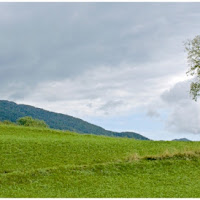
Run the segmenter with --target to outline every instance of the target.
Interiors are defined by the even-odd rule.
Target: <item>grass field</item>
[[[200,197],[200,142],[154,141],[143,141],[121,138],[113,138],[101,136],[87,135],[82,135],[70,132],[59,131],[47,129],[31,128],[16,126],[12,126],[0,125],[0,197],[186,197]]]

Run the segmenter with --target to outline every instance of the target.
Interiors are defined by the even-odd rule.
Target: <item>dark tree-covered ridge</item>
[[[47,111],[43,109],[34,107],[29,105],[17,104],[13,102],[4,100],[0,100],[0,121],[6,120],[10,120],[12,122],[16,122],[19,118],[27,116],[30,116],[35,119],[43,120],[50,128],[64,130],[68,130],[80,133],[110,136],[120,137],[124,137],[133,138],[141,140],[149,140],[149,139],[139,134],[132,132],[114,132],[106,130],[101,127],[92,124],[78,118],[73,117],[68,115],[58,113]]]

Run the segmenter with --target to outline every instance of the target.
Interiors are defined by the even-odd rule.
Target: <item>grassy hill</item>
[[[13,102],[2,100],[0,100],[0,121],[7,120],[14,122],[19,118],[26,116],[30,116],[37,119],[43,120],[48,124],[50,128],[63,130],[67,130],[74,131],[79,133],[83,133],[99,135],[103,135],[119,137],[125,137],[138,139],[143,140],[149,140],[149,139],[139,134],[132,132],[121,132],[123,133],[109,131],[102,128],[77,118],[67,115],[51,112],[38,108],[36,108],[32,106],[24,105],[17,104]]]
[[[200,174],[200,142],[159,141],[145,141],[111,137],[90,135],[82,135],[67,131],[59,131],[48,129],[31,128],[18,126],[12,126],[0,125],[0,159],[1,163],[0,168],[0,197],[186,197],[200,197],[200,184],[199,180]]]

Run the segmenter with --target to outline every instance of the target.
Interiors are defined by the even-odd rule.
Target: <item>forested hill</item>
[[[181,138],[179,139],[175,139],[171,141],[192,141],[186,138]]]
[[[123,133],[109,131],[97,126],[77,118],[67,115],[52,112],[42,109],[27,105],[17,104],[16,103],[4,100],[0,100],[0,121],[7,120],[9,120],[15,123],[17,119],[21,117],[28,116],[42,120],[43,120],[48,124],[50,128],[63,130],[67,130],[74,131],[80,133],[85,133],[89,134],[102,135],[120,137],[125,137],[138,139],[143,140],[149,140],[149,139],[139,134],[132,132],[121,132]]]

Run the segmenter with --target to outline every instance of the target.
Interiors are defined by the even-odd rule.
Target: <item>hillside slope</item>
[[[0,197],[38,197],[47,198],[55,197],[59,198],[64,197],[100,197],[104,198],[109,197],[154,197],[186,197],[200,197],[200,183],[198,177],[200,177],[199,164],[200,166],[200,142],[169,142],[132,140],[124,138],[114,138],[102,136],[88,135],[82,135],[70,132],[59,131],[47,129],[0,125],[0,139],[1,143],[0,148]]]
[[[32,107],[34,106],[23,105],[17,104],[13,102],[2,100],[0,100],[0,121],[5,120],[9,120],[15,123],[17,119],[21,117],[28,116],[42,120],[44,120],[50,127],[50,128],[63,130],[67,130],[74,131],[80,133],[94,134],[99,135],[103,135],[119,137],[125,137],[138,139],[143,140],[149,140],[149,139],[139,134],[132,132],[119,133],[106,130],[100,127],[87,122],[77,118],[67,115],[51,112],[38,108]]]

